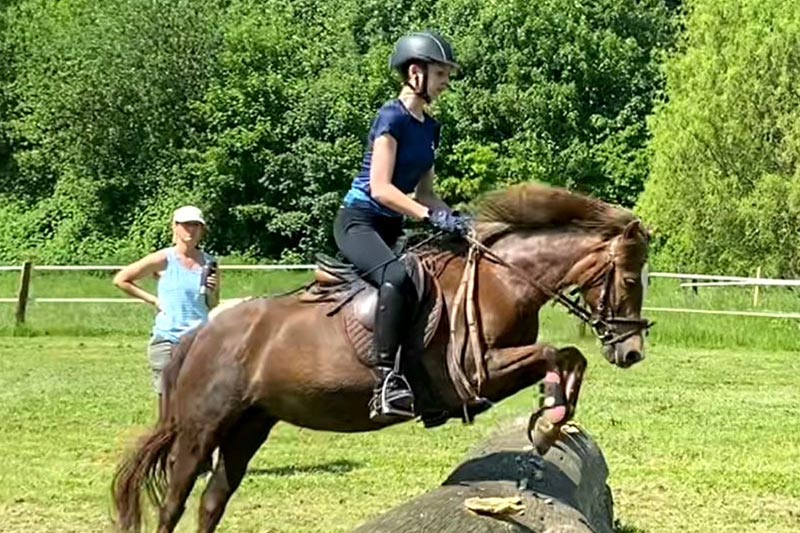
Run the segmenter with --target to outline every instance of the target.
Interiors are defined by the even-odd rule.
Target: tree
[[[331,224],[336,208],[361,162],[368,128],[378,106],[398,93],[399,83],[386,66],[393,42],[411,29],[439,28],[454,41],[464,69],[434,112],[445,128],[437,165],[440,192],[450,203],[467,202],[485,190],[520,181],[539,180],[586,191],[630,206],[642,187],[648,167],[646,116],[661,85],[659,54],[671,46],[676,30],[675,15],[662,0],[560,0],[488,2],[477,0],[296,0],[287,3],[274,0],[149,1],[20,0],[9,10],[2,44],[11,56],[0,67],[0,111],[5,105],[9,115],[0,121],[0,167],[5,146],[7,171],[0,170],[0,222],[10,225],[0,235],[0,260],[11,260],[31,253],[50,261],[120,260],[169,243],[168,213],[183,202],[196,202],[207,210],[213,226],[208,244],[218,253],[240,253],[262,258],[296,260],[331,246]]]
[[[800,218],[800,179],[797,162],[800,157],[800,94],[797,90],[800,77],[800,5],[775,0],[757,1],[709,0],[690,3],[686,34],[679,51],[666,63],[667,83],[666,96],[652,119],[652,174],[637,208],[647,222],[658,227],[657,262],[661,267],[704,272],[752,274],[758,265],[769,275],[797,275],[800,271],[797,229]]]
[[[476,192],[512,182],[535,180],[577,189],[631,207],[641,191],[648,170],[646,118],[663,80],[659,69],[661,54],[672,46],[677,26],[675,13],[658,0],[565,1],[561,0],[490,2],[455,0],[440,3],[436,19],[455,36],[464,64],[464,82],[456,85],[455,96],[442,104],[451,145],[444,158],[443,173],[453,178],[445,186],[468,197]]]
[[[6,129],[15,149],[13,155],[16,175],[4,183],[3,193],[16,202],[10,209],[24,209],[24,241],[36,243],[39,255],[53,259],[71,261],[78,257],[112,255],[126,237],[140,211],[152,211],[159,198],[175,194],[165,188],[175,187],[175,169],[182,165],[181,150],[192,144],[194,125],[190,104],[205,91],[220,41],[217,25],[222,2],[205,2],[202,8],[187,0],[140,2],[132,0],[42,2],[30,0],[9,11],[8,41],[14,50],[14,82],[9,96],[15,105]]]

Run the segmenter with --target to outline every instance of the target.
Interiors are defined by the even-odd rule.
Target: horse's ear
[[[623,233],[623,238],[627,240],[630,239],[636,239],[638,235],[646,234],[642,225],[641,220],[636,219],[627,224]]]

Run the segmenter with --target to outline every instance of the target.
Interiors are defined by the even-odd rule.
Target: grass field
[[[800,530],[800,400],[797,324],[793,321],[653,314],[658,323],[649,339],[647,360],[625,372],[603,362],[591,338],[578,339],[575,323],[557,310],[547,309],[544,338],[557,344],[576,343],[591,361],[578,418],[598,440],[608,460],[621,533],[724,532],[788,533]],[[122,449],[153,420],[154,408],[144,348],[153,313],[141,305],[32,305],[27,328],[13,333],[13,305],[0,308],[0,532],[109,532],[109,483]],[[250,473],[231,505],[220,530],[227,532],[342,532],[394,505],[436,486],[473,445],[499,428],[505,420],[529,413],[534,391],[524,391],[480,417],[473,427],[454,422],[429,432],[414,423],[367,435],[334,435],[279,425],[253,462]],[[751,292],[732,289],[701,289],[699,298],[663,280],[656,280],[649,296],[649,305],[738,309],[751,308]],[[105,276],[55,273],[36,276],[33,287],[38,296],[118,296]],[[305,273],[283,275],[239,274],[226,277],[226,297],[280,291],[307,278]],[[794,311],[798,296],[782,289],[766,291],[760,310]],[[16,281],[14,276],[0,274],[0,296],[12,296]],[[197,493],[179,531],[193,531]]]

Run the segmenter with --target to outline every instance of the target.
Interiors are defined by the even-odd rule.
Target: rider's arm
[[[440,199],[433,189],[433,185],[435,176],[434,168],[432,166],[423,176],[415,190],[415,200],[431,209],[440,208],[449,209],[446,203]]]
[[[381,204],[395,211],[420,220],[428,216],[428,207],[412,199],[391,183],[397,150],[397,140],[389,134],[384,134],[374,140],[370,171],[370,189],[372,198]]]
[[[113,281],[114,285],[129,295],[142,300],[147,303],[151,304],[158,308],[159,306],[157,297],[142,289],[135,283],[136,281],[165,269],[167,265],[166,255],[163,249],[149,255],[125,267],[116,274]]]

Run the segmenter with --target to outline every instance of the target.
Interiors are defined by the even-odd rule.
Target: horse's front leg
[[[519,390],[537,382],[542,381],[542,392],[539,409],[532,414],[529,426],[529,438],[539,453],[544,454],[558,438],[561,429],[574,415],[582,381],[586,366],[586,360],[579,350],[573,347],[558,349],[548,344],[536,344],[528,346],[488,350],[486,354],[488,379],[483,390],[485,396],[495,401],[511,395]]]
[[[557,354],[558,364],[562,370],[564,378],[564,387],[568,412],[568,419],[572,419],[575,413],[582,383],[587,366],[587,361],[584,355],[574,346],[559,349]]]
[[[586,359],[576,347],[567,347],[556,351],[556,372],[548,372],[542,383],[541,390],[540,408],[531,415],[528,428],[529,439],[539,454],[544,455],[557,440],[564,425],[573,418],[576,410],[580,389],[587,364]]]

